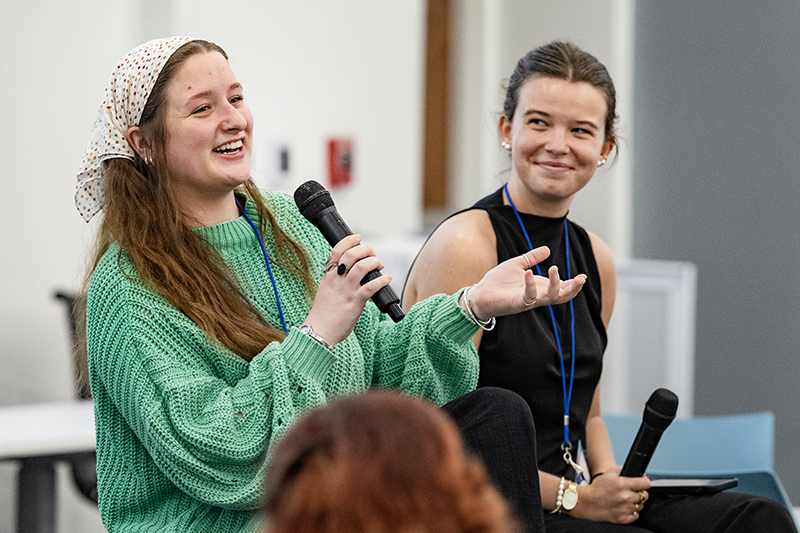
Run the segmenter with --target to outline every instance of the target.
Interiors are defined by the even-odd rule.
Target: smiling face
[[[557,78],[533,76],[520,87],[518,104],[511,121],[503,114],[499,124],[501,141],[509,143],[512,148],[512,167],[508,186],[512,198],[519,210],[544,216],[558,217],[566,215],[574,195],[588,183],[598,166],[598,161],[606,159],[613,148],[614,142],[604,140],[607,105],[605,94],[587,82],[572,82]]]
[[[250,176],[253,118],[243,99],[243,91],[225,58],[219,52],[207,52],[189,57],[166,86],[165,124],[167,137],[165,152],[171,184],[184,205],[199,207],[205,203],[217,201],[230,195],[235,187],[247,181]]]

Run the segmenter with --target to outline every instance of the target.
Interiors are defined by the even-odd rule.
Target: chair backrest
[[[793,512],[793,506],[789,497],[777,474],[771,470],[760,470],[749,472],[738,472],[735,476],[738,480],[738,486],[730,490],[733,492],[737,492],[756,495],[770,498],[781,503],[788,509]]]
[[[691,418],[687,419],[676,418],[664,433],[649,464],[648,473],[671,475],[709,475],[758,470],[772,470],[774,455],[774,414],[770,412],[758,412],[749,414]],[[604,413],[603,417],[611,440],[617,462],[623,464],[641,423],[641,417]]]
[[[77,355],[75,352],[75,346],[77,330],[77,319],[76,296],[70,293],[56,291],[53,296],[64,305],[67,313],[70,345],[73,351],[73,366],[75,381],[75,392],[78,399],[87,400],[92,398],[90,388],[87,382],[82,384],[79,378],[79,373]]]

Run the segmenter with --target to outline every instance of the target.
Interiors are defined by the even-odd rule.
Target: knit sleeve
[[[363,354],[365,371],[364,382],[370,385],[397,388],[427,398],[440,405],[472,390],[477,386],[478,370],[478,356],[471,339],[478,329],[477,325],[467,318],[463,310],[457,303],[458,295],[437,295],[415,305],[404,319],[395,324],[369,300],[352,334],[337,346],[337,351],[357,351]],[[266,199],[282,228],[307,247],[312,257],[312,273],[318,281],[323,276],[324,258],[331,249],[318,230],[300,215],[291,198],[284,193],[267,193]]]
[[[370,385],[397,388],[427,398],[440,405],[472,390],[477,386],[478,370],[478,356],[471,339],[479,327],[468,318],[457,302],[459,295],[447,296],[442,294],[434,296],[415,305],[404,319],[395,324],[369,300],[352,334],[337,346],[337,351],[358,351],[363,354],[365,371],[364,382]],[[318,230],[300,215],[293,202],[287,195],[272,192],[267,194],[266,198],[281,226],[297,240],[305,244],[312,256],[312,273],[318,281],[323,276],[324,258],[331,249]]]
[[[373,363],[371,381],[373,385],[396,388],[427,398],[440,406],[476,388],[478,376],[478,356],[471,337],[478,331],[475,323],[468,319],[457,302],[459,294],[448,296],[440,293],[415,305],[399,323],[394,323],[369,302],[354,331],[364,352],[371,355]]]
[[[237,509],[255,509],[260,505],[263,477],[271,445],[280,438],[304,410],[326,403],[322,383],[335,360],[332,353],[293,327],[283,343],[271,343],[248,364],[220,345],[212,342],[184,315],[134,281],[121,274],[114,259],[112,268],[107,261],[98,266],[90,288],[87,329],[90,371],[98,418],[98,450],[106,438],[123,462],[146,453],[168,481],[193,498],[215,506]],[[119,437],[127,431],[133,432],[130,438]]]

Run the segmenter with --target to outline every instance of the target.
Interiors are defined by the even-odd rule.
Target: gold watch
[[[571,481],[567,486],[564,491],[561,506],[561,510],[562,514],[569,515],[571,511],[575,508],[578,502],[577,482]]]

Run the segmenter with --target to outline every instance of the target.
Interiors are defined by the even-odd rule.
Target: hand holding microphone
[[[352,232],[339,214],[328,191],[321,184],[312,180],[301,185],[294,193],[295,201],[302,215],[318,228],[327,241],[334,247],[334,253],[342,253],[340,248],[351,249],[356,243],[342,241],[352,235]],[[381,311],[388,314],[396,323],[405,316],[399,304],[400,299],[387,283],[370,297]],[[364,248],[351,254],[354,264],[344,268],[354,274],[360,272],[361,268],[365,265],[364,261],[377,261],[369,248]],[[362,286],[379,278],[383,275],[377,268],[373,268],[359,280]],[[341,241],[342,247],[338,246]]]
[[[367,244],[360,244],[361,235],[351,235],[341,240],[333,249],[324,274],[316,290],[312,307],[302,325],[309,327],[326,342],[334,347],[351,333],[364,311],[365,304],[376,291],[390,282],[390,276],[381,276],[363,285],[360,283],[368,272],[385,267]],[[342,268],[342,274],[337,273]]]
[[[643,476],[662,434],[675,417],[679,398],[672,392],[664,388],[655,390],[645,405],[642,423],[623,466],[616,466],[606,471],[602,477],[596,477],[585,489],[580,517],[590,520],[624,524],[635,523],[649,496],[650,480]]]
[[[647,477],[624,477],[620,476],[621,466],[615,466],[605,471],[602,476],[593,477],[590,485],[584,486],[579,503],[571,515],[588,520],[621,524],[629,524],[638,520],[639,514],[643,509],[649,495],[648,493],[651,483]]]

